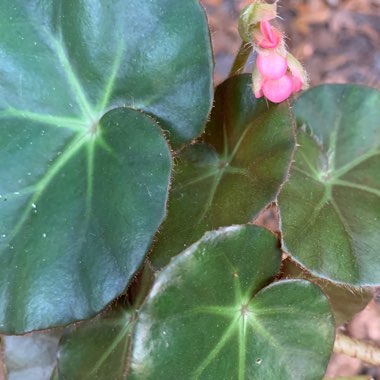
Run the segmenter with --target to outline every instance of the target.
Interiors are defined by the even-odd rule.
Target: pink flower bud
[[[271,79],[278,79],[285,75],[287,68],[287,62],[286,58],[285,58],[273,51],[266,54],[260,54],[259,52],[257,59],[256,64],[259,71],[263,77]]]
[[[260,27],[261,35],[257,36],[258,42],[257,42],[259,47],[268,49],[275,48],[278,46],[281,40],[281,36],[280,32],[273,28],[268,21],[263,21],[260,23]]]
[[[265,79],[262,86],[262,91],[265,97],[274,103],[280,103],[288,98],[292,94],[293,90],[293,77],[289,74],[287,74],[276,80],[270,79]]]
[[[256,27],[259,22],[271,20],[277,17],[277,2],[271,4],[267,4],[260,0],[258,0],[244,8],[240,15],[239,22],[239,32],[241,37],[243,41],[247,42],[251,42],[251,36],[253,31]]]

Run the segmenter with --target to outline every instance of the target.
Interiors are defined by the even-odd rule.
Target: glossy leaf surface
[[[321,290],[312,283],[302,280],[277,282],[265,287],[273,278],[279,269],[281,254],[274,236],[266,230],[250,225],[230,227],[207,233],[202,239],[178,256],[159,274],[151,292],[139,315],[134,331],[130,375],[130,379],[158,380],[191,379],[303,379],[321,379],[327,365],[334,338],[334,326],[328,303]]]
[[[129,280],[140,264],[155,232],[164,216],[170,168],[169,150],[156,123],[138,110],[153,114],[168,133],[172,145],[177,146],[192,139],[201,131],[210,107],[212,87],[211,78],[212,63],[207,25],[204,13],[198,1],[192,0],[181,3],[173,0],[131,1],[90,0],[42,2],[17,0],[3,2],[0,6],[0,77],[0,202],[0,331],[14,333],[66,323],[91,316],[123,291]],[[101,124],[107,132],[93,139]],[[121,111],[124,106],[138,109]]]
[[[293,108],[299,125],[297,139],[300,145],[295,156],[295,163],[291,170],[290,178],[280,195],[279,202],[284,249],[309,270],[318,276],[335,281],[358,285],[374,285],[380,283],[380,257],[379,253],[380,237],[379,233],[380,225],[380,94],[377,90],[357,85],[323,85],[307,92],[298,99]]]
[[[282,266],[282,278],[287,279],[305,279],[318,285],[324,292],[326,294],[332,309],[336,326],[338,327],[352,319],[354,315],[364,309],[373,298],[371,290],[367,288],[355,288],[351,286],[339,284],[316,277],[302,269],[298,265],[288,258],[289,259],[284,260]]]
[[[231,78],[218,87],[216,94],[216,102],[204,136],[204,141],[189,146],[178,155],[170,194],[168,216],[157,237],[151,258],[155,267],[162,267],[174,256],[201,237],[204,232],[218,227],[249,222],[270,202],[275,198],[281,185],[285,179],[294,145],[289,112],[286,104],[276,105],[272,104],[268,105],[263,99],[257,100],[252,96],[250,75],[242,75]]]
[[[127,106],[146,111],[158,118],[163,128],[169,130],[168,137],[174,146],[191,140],[201,132],[210,108],[212,93],[212,63],[210,42],[206,17],[198,1],[190,0],[181,3],[175,0],[128,0],[26,1],[2,1],[0,9],[1,30],[0,85],[2,117],[9,115],[24,123],[32,121],[62,126],[92,123],[100,118],[108,109],[120,106]]]
[[[115,380],[124,379],[128,369],[128,356],[130,349],[130,335],[133,322],[132,312],[120,306],[113,310],[107,311],[103,315],[79,325],[71,331],[64,335],[60,343],[59,358],[59,363],[57,371],[57,378],[61,380],[111,379]]]
[[[0,227],[3,236],[0,242],[0,328],[8,333],[34,329],[61,324],[92,316],[123,291],[134,273],[140,265],[151,242],[152,237],[164,216],[168,184],[171,166],[169,149],[157,126],[151,119],[137,111],[119,108],[109,112],[100,120],[95,136],[85,129],[73,135],[63,137],[55,127],[44,127],[38,124],[19,124],[18,120],[11,118],[0,125],[3,135],[1,155],[3,165],[0,175],[5,181],[0,183],[2,197]],[[9,166],[13,169],[10,177]]]

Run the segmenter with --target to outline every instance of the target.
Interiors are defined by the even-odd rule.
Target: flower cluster
[[[257,54],[256,64],[252,75],[253,83],[253,91],[256,98],[264,96],[271,101],[275,103],[279,103],[287,99],[290,95],[308,87],[308,81],[307,74],[298,60],[286,50],[284,40],[284,35],[269,22],[277,17],[276,8],[276,4],[266,4],[259,0],[254,3],[244,11],[241,17],[243,25],[240,30],[243,39],[247,40],[247,35],[252,43]]]

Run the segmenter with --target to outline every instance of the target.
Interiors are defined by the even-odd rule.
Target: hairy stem
[[[229,77],[239,74],[243,71],[252,50],[252,47],[250,43],[245,43],[243,40],[240,47],[229,74]]]
[[[380,366],[380,348],[366,342],[359,340],[351,338],[341,333],[337,333],[334,346],[334,352],[344,354],[351,357],[356,358],[366,363],[371,365]]]

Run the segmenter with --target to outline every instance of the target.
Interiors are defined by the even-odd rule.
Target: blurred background
[[[283,0],[278,3],[279,16],[283,19],[282,26],[287,38],[287,44],[290,51],[303,63],[309,74],[312,86],[324,83],[341,83],[352,82],[364,84],[380,89],[380,0]],[[215,85],[227,78],[235,55],[239,48],[241,41],[237,32],[237,21],[240,11],[253,0],[201,0],[208,15],[215,57]],[[341,327],[352,337],[366,340],[380,346],[380,289],[374,291],[374,297],[370,304],[349,323]],[[330,363],[327,374],[328,377],[366,375],[370,378],[380,380],[380,368],[366,366],[358,360],[341,355],[334,355]]]

